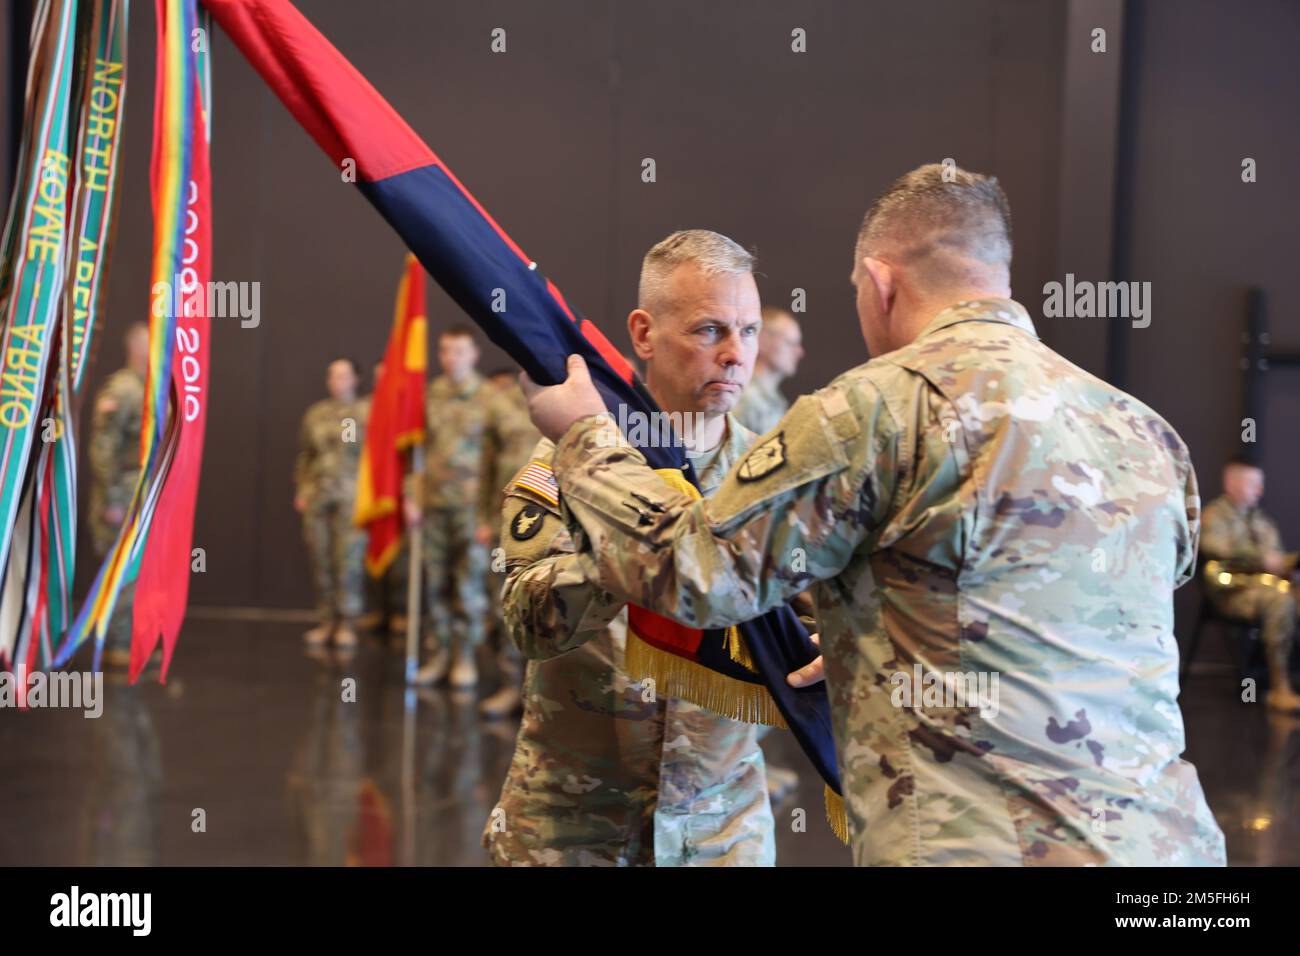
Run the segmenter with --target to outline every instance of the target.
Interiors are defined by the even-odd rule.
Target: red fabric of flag
[[[404,451],[423,442],[425,426],[425,376],[427,361],[424,269],[415,256],[408,253],[398,291],[392,330],[372,399],[361,459],[354,523],[369,530],[365,564],[370,575],[378,577],[386,571],[401,545],[401,499]]]

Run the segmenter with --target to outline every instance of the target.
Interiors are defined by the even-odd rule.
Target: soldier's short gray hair
[[[1012,252],[1010,208],[1006,196],[996,178],[964,170],[950,164],[926,164],[912,170],[894,181],[869,209],[864,218],[857,239],[856,258],[882,255],[904,262],[923,263],[941,273],[945,260],[952,261],[952,257],[996,267],[1009,268]]]
[[[755,257],[732,239],[714,231],[699,229],[675,231],[653,246],[644,257],[640,275],[638,294],[638,307],[651,312],[670,307],[669,277],[677,267],[689,263],[695,263],[706,276],[724,274],[741,275],[753,273]]]

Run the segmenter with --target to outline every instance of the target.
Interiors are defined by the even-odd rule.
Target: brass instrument
[[[1205,583],[1214,587],[1235,589],[1251,586],[1261,586],[1273,588],[1282,593],[1288,593],[1292,588],[1292,582],[1287,576],[1254,570],[1246,570],[1230,561],[1210,560],[1205,563],[1203,574]]]

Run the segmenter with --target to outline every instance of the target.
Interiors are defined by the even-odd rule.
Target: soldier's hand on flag
[[[568,379],[560,385],[546,387],[537,385],[526,373],[521,373],[520,382],[528,401],[530,418],[541,433],[557,443],[575,422],[585,417],[606,413],[605,406],[591,379],[586,363],[580,355],[569,355],[567,362]]]
[[[824,680],[824,671],[823,658],[820,654],[810,663],[788,675],[787,680],[790,685],[797,688],[808,686]],[[809,637],[815,646],[820,647],[820,634],[813,634]]]

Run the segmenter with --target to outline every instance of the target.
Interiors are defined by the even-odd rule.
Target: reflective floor
[[[167,685],[108,676],[102,717],[84,720],[80,710],[0,710],[0,864],[135,865],[487,865],[479,839],[513,751],[514,722],[483,722],[475,712],[477,698],[496,689],[488,682],[476,693],[404,690],[400,652],[369,638],[350,662],[307,656],[296,624],[190,621]],[[1269,720],[1261,704],[1243,704],[1233,671],[1211,661],[1190,679],[1184,694],[1189,750],[1228,842],[1230,862],[1241,865],[1300,865],[1300,720]],[[771,761],[801,770],[801,790],[777,807],[778,859],[782,865],[847,866],[848,856],[821,821],[821,786],[787,733],[773,731],[763,743]],[[806,832],[791,827],[798,808],[808,808]],[[355,702],[344,702],[344,678],[355,678]]]

